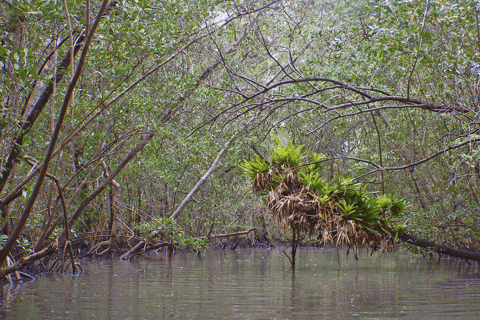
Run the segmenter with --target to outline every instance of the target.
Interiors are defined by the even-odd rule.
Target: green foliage
[[[320,170],[321,168],[322,163],[321,162],[326,158],[324,154],[321,153],[319,154],[312,152],[310,154],[310,163],[312,164],[307,165],[308,170],[313,171]]]
[[[352,217],[355,212],[355,204],[353,203],[347,203],[345,199],[341,199],[338,203],[340,208],[342,211],[343,215],[344,215],[347,217]]]
[[[405,223],[397,221],[402,219],[402,215],[407,207],[407,202],[403,199],[392,196],[384,195],[375,196],[374,193],[367,191],[368,185],[354,182],[351,178],[339,176],[337,179],[327,182],[321,177],[321,166],[317,164],[308,165],[307,159],[302,156],[301,150],[303,146],[296,147],[291,140],[287,148],[280,145],[278,139],[274,150],[275,154],[272,161],[272,171],[280,171],[269,180],[280,181],[288,185],[287,176],[279,168],[285,164],[289,166],[293,164],[302,166],[298,169],[298,179],[304,189],[313,193],[321,205],[325,206],[329,203],[335,203],[340,209],[343,216],[348,219],[356,221],[371,233],[378,234],[378,227],[399,231],[404,231]],[[325,156],[319,155],[311,154],[311,162],[321,161]],[[267,189],[262,195],[266,195],[269,190],[273,190],[276,187],[264,182],[262,186]],[[249,168],[257,168],[258,158],[257,161],[245,162],[250,165]],[[252,177],[253,169],[243,171],[247,176]],[[289,162],[292,158],[295,162]]]
[[[338,185],[332,192],[332,197],[341,203],[341,208],[349,209],[346,216],[357,221],[372,232],[377,225],[388,226],[392,228],[397,219],[401,219],[403,213],[407,207],[407,202],[403,199],[399,199],[393,196],[381,195],[376,197],[371,193],[366,191],[367,185],[356,183],[347,178],[339,181]],[[348,207],[344,206],[348,204]]]
[[[187,235],[184,231],[178,224],[176,220],[168,217],[159,217],[159,218],[143,223],[139,224],[135,226],[138,230],[141,236],[149,238],[148,237],[152,231],[160,230],[160,236],[161,240],[171,243],[181,249],[186,249],[198,251],[205,251],[208,247],[208,238],[196,239],[190,235]]]
[[[23,237],[20,237],[17,241],[17,248],[24,257],[26,256],[33,251],[33,247],[31,242],[27,239]],[[0,250],[4,245],[8,238],[8,236],[3,234],[1,235],[0,236]]]
[[[298,173],[299,180],[305,185],[306,190],[310,191],[314,193],[323,194],[329,195],[333,189],[331,191],[331,186],[329,186],[321,176],[322,162],[325,158],[325,154],[317,154],[313,152],[309,152],[310,159],[302,159],[305,163],[300,166]],[[309,163],[311,164],[304,164]]]
[[[328,194],[324,194],[321,196],[316,196],[316,199],[319,201],[321,206],[325,206],[328,202],[332,200],[331,196],[327,195]]]
[[[22,256],[26,256],[30,253],[33,252],[33,248],[32,244],[29,240],[22,237],[20,237],[17,241],[18,245],[17,248],[21,248],[23,250],[22,254],[24,255]]]
[[[270,168],[270,167],[260,156],[256,156],[255,158],[250,161],[248,161],[245,159],[243,160],[244,162],[240,167],[244,172],[245,175],[251,178],[255,178],[256,177],[258,173],[267,173]]]
[[[297,147],[293,145],[293,140],[290,141],[287,147],[283,146],[282,142],[276,136],[273,150],[273,154],[271,162],[271,165],[275,165],[279,167],[285,166],[290,167],[295,167],[299,165],[302,159],[305,154],[301,151],[304,145]]]
[[[397,218],[395,217],[400,217],[403,212],[405,211],[408,206],[407,202],[403,199],[399,199],[395,197],[392,197],[391,201],[391,205],[389,209],[391,213],[392,217]]]
[[[0,236],[0,248],[4,248],[3,247],[8,238],[8,235],[3,234],[1,235]]]
[[[309,170],[310,168],[303,167],[299,172],[299,179],[305,186],[306,190],[316,193],[322,193],[322,190],[324,190],[325,183],[324,181],[317,170]],[[305,168],[307,169],[302,169]]]
[[[374,164],[385,167],[394,167],[423,158],[451,145],[477,138],[479,75],[478,3],[470,0],[446,1],[322,1],[281,2],[282,10],[266,10],[259,16],[254,31],[244,28],[251,20],[244,15],[251,10],[240,3],[203,1],[122,1],[102,20],[92,40],[86,63],[67,114],[62,136],[70,135],[73,129],[82,127],[90,116],[149,71],[162,64],[161,68],[89,122],[53,161],[57,164],[48,170],[60,180],[72,212],[106,176],[102,163],[111,172],[146,130],[156,130],[157,136],[129,164],[116,179],[123,189],[121,202],[155,216],[168,215],[209,166],[230,133],[244,126],[243,116],[262,107],[246,110],[261,101],[269,101],[266,110],[258,113],[257,126],[249,126],[245,140],[263,141],[258,137],[276,135],[276,140],[263,143],[261,152],[271,151],[271,163],[259,157],[244,161],[240,168],[262,190],[258,195],[265,196],[282,182],[288,182],[287,169],[291,169],[306,190],[314,194],[321,205],[338,204],[349,219],[354,219],[372,230],[382,224],[402,231],[407,227],[402,215],[407,205],[403,199],[370,192],[378,184],[362,185],[344,177],[368,173]],[[0,16],[4,22],[0,28],[0,99],[4,114],[0,122],[5,163],[24,119],[23,112],[35,81],[40,90],[54,77],[50,59],[56,47],[57,62],[65,57],[69,48],[69,29],[63,1],[0,1]],[[431,159],[428,165],[416,166],[414,172],[398,171],[389,178],[373,174],[368,176],[368,181],[381,182],[386,192],[408,198],[414,207],[409,227],[432,239],[471,247],[479,233],[477,213],[480,150],[477,142]],[[160,219],[144,220],[137,227],[144,236],[161,227],[165,230],[165,238],[187,247],[196,241],[186,234],[205,232],[206,221],[214,221],[219,230],[251,225],[260,201],[244,199],[247,187],[235,168],[245,156],[248,145],[237,142],[196,196],[199,202],[187,208],[178,225]],[[364,88],[373,96],[381,95],[377,89],[434,103],[469,107],[470,123],[460,116],[401,108],[379,109],[389,104],[375,103],[378,133],[364,109],[372,107],[360,104],[352,108],[324,109],[323,104],[346,104],[357,96],[344,89],[335,90],[321,82],[296,83],[260,93],[257,88],[267,88],[281,78],[293,60],[299,75],[329,78]],[[50,123],[56,119],[70,75],[70,68],[55,88],[55,96],[40,113],[34,128],[21,140],[20,153],[42,162],[51,133]],[[61,212],[57,192],[47,182],[22,233],[33,241]],[[95,225],[103,225],[108,219],[109,197],[103,192],[85,211],[75,230],[83,236]],[[74,34],[78,34],[85,22],[85,8],[82,2],[67,0]],[[2,195],[8,194],[31,170],[31,166],[20,160]],[[22,208],[34,185],[28,184],[11,208]],[[239,14],[243,17],[217,30],[221,19]],[[236,111],[232,106],[250,94],[259,94]],[[121,206],[119,214],[122,221],[130,221],[130,209]],[[245,30],[246,36],[229,54],[225,53]],[[227,121],[212,121],[209,126],[198,129],[206,119],[220,119],[224,114]],[[16,224],[19,210],[13,210],[7,220]],[[320,132],[306,134],[322,122],[326,124]],[[84,178],[89,181],[80,192],[74,192]],[[330,160],[343,157],[358,158],[366,161]],[[159,121],[173,110],[173,117],[166,122]],[[57,237],[62,228],[58,226],[50,236]],[[292,137],[306,145],[293,146]],[[99,6],[91,6],[93,18]],[[225,62],[212,69],[219,60]]]

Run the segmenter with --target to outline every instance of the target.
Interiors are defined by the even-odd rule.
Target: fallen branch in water
[[[416,246],[432,250],[440,254],[444,254],[452,256],[459,258],[477,261],[480,261],[480,253],[476,252],[458,249],[448,247],[444,245],[438,244],[425,240],[419,238],[410,234],[406,233],[399,236],[400,239],[405,242]]]
[[[147,242],[143,240],[133,247],[128,251],[121,256],[121,260],[126,260],[130,259],[133,255],[144,253],[146,253],[153,250],[168,246],[176,248],[176,247],[173,243],[167,242],[161,242],[152,244]]]
[[[155,244],[151,244],[146,240],[142,240],[133,247],[128,251],[121,256],[121,260],[128,260],[133,255],[139,253],[144,253],[161,247],[168,246],[175,247],[174,243],[167,242],[163,242]],[[257,229],[256,228],[252,228],[247,230],[233,233],[213,235],[208,234],[208,235],[196,238],[193,240],[207,239],[211,240],[214,239],[223,238],[241,235],[247,234]],[[156,230],[151,232],[149,236],[150,239],[156,237],[160,234],[160,230]]]
[[[58,243],[54,240],[49,246],[42,250],[38,252],[31,254],[26,257],[22,257],[13,264],[2,269],[0,269],[0,279],[2,279],[9,274],[24,268],[25,267],[36,260],[37,260],[46,256],[52,254],[56,251],[58,247]]]
[[[209,235],[196,238],[195,239],[195,240],[206,239],[204,238],[212,239],[223,238],[241,235],[247,234],[251,232],[252,231],[256,230],[256,228],[250,228],[249,230],[232,233],[225,234],[211,235],[209,233]]]

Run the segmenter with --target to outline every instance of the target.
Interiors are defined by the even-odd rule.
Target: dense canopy
[[[264,156],[280,145],[287,146],[290,141],[320,156],[323,184],[349,177],[349,186],[355,186],[379,200],[384,193],[409,203],[402,215],[402,226],[416,236],[447,246],[478,253],[480,204],[480,63],[479,3],[473,0],[327,1],[246,0],[236,1],[139,0],[97,1],[4,0],[0,2],[0,45],[1,161],[0,190],[1,224],[0,277],[60,249],[62,270],[70,263],[74,269],[73,248],[82,248],[90,254],[122,253],[124,257],[165,246],[201,249],[216,236],[257,229],[247,234],[251,242],[289,239],[292,230],[283,228],[265,211],[280,209],[280,203],[265,203],[250,193],[251,183],[241,172],[242,161],[258,154],[259,164],[271,166]],[[319,201],[310,189],[315,183],[306,171],[302,183],[296,186],[305,201]],[[301,233],[299,241],[309,241],[319,234]]]

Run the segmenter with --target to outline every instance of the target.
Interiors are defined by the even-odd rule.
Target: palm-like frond
[[[272,212],[274,220],[284,228],[294,225],[297,230],[312,235],[317,234],[322,243],[329,244],[339,247],[356,248],[367,248],[373,251],[381,249],[387,251],[394,249],[397,241],[397,234],[405,231],[405,225],[397,221],[407,206],[405,200],[383,195],[376,197],[366,190],[367,185],[356,183],[347,177],[340,177],[335,181],[327,183],[321,178],[320,165],[316,164],[305,165],[297,169],[305,157],[301,150],[303,146],[295,147],[291,141],[285,148],[277,138],[270,166],[260,157],[247,161],[241,166],[247,176],[254,177],[253,189],[256,194],[266,194],[267,208]],[[312,160],[317,161],[323,160],[323,155],[310,155]]]

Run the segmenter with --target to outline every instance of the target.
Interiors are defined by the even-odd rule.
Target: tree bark
[[[457,249],[445,246],[445,245],[438,244],[425,240],[419,238],[410,234],[406,233],[399,236],[401,240],[407,243],[423,248],[432,250],[440,254],[444,254],[452,256],[459,258],[477,261],[480,261],[480,253],[471,251]]]

